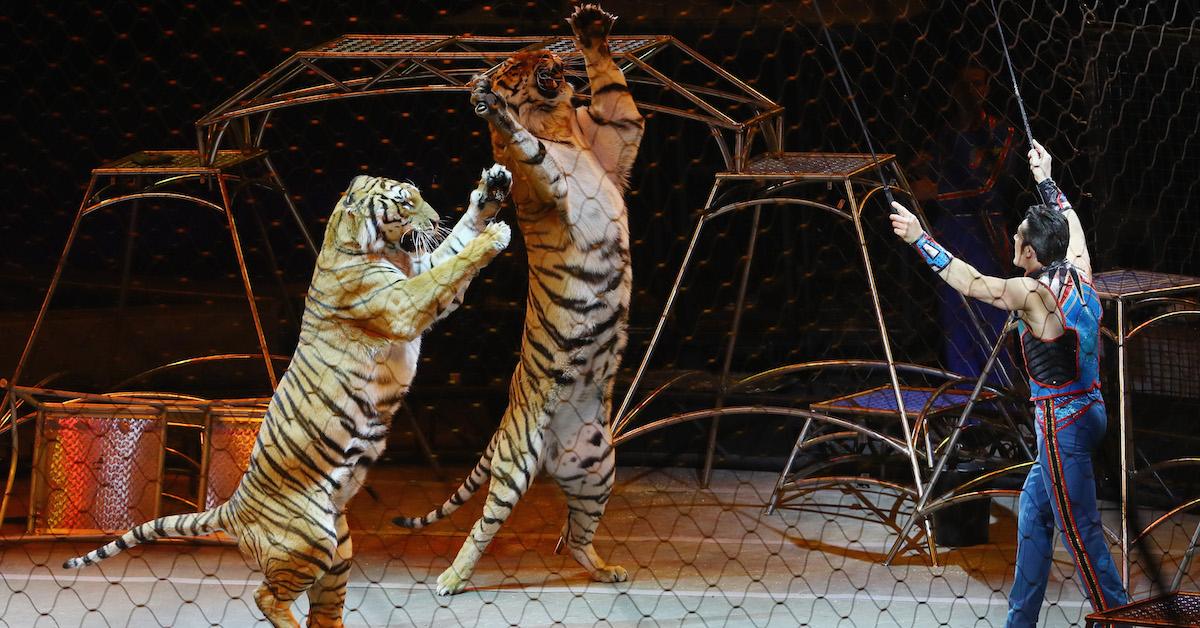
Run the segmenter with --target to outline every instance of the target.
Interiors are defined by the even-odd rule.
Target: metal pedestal
[[[1133,390],[1130,373],[1129,341],[1142,335],[1153,326],[1168,321],[1184,318],[1200,320],[1200,278],[1137,270],[1115,270],[1094,275],[1093,282],[1100,298],[1116,308],[1116,329],[1104,329],[1104,334],[1116,343],[1118,355],[1118,412],[1120,449],[1121,527],[1119,534],[1120,566],[1122,581],[1128,587],[1130,580],[1130,549],[1133,544],[1175,515],[1200,504],[1200,498],[1192,499],[1178,505],[1140,530],[1131,529],[1130,494],[1134,480],[1140,473],[1152,473],[1169,466],[1200,465],[1199,458],[1185,458],[1162,461],[1139,470],[1134,459],[1133,424],[1131,397]],[[1132,314],[1143,306],[1166,306],[1166,311],[1135,322]]]
[[[203,165],[199,152],[186,150],[147,150],[106,163],[94,169],[83,199],[70,228],[64,248],[31,331],[11,379],[12,385],[19,385],[24,367],[36,342],[50,304],[53,298],[83,219],[94,212],[111,206],[127,204],[135,208],[138,202],[146,200],[171,200],[195,205],[217,212],[228,226],[234,255],[263,361],[272,390],[277,381],[245,261],[243,249],[232,206],[235,189],[245,185],[257,184],[279,193],[291,209],[298,226],[315,253],[315,247],[265,151],[219,151],[211,165]],[[134,191],[125,194],[123,185],[132,181],[136,187]],[[259,169],[260,176],[250,178],[250,169]],[[124,285],[128,279],[128,262],[125,271]],[[132,245],[127,244],[126,261]]]
[[[635,406],[634,400],[669,317],[683,281],[692,265],[695,248],[707,225],[715,219],[728,214],[750,210],[751,229],[739,282],[738,295],[728,342],[725,348],[712,409],[657,419],[627,433],[628,437],[685,421],[711,418],[702,479],[707,484],[714,456],[718,423],[721,416],[732,414],[785,415],[828,422],[851,425],[846,421],[793,408],[727,407],[726,400],[731,393],[765,373],[736,382],[730,379],[731,363],[737,341],[758,233],[758,221],[764,208],[775,206],[818,209],[847,220],[853,225],[885,358],[883,364],[889,373],[890,391],[902,431],[901,438],[889,440],[907,460],[918,495],[923,488],[919,459],[928,457],[917,452],[917,441],[904,400],[862,224],[862,208],[876,195],[882,192],[883,184],[875,173],[879,171],[870,155],[850,153],[799,153],[782,152],[764,154],[750,159],[744,168],[718,173],[716,177],[650,341],[616,416],[613,431],[620,441],[624,439],[635,415],[651,400],[671,385],[687,377],[686,373],[653,391]],[[879,164],[897,183],[893,190],[911,196],[907,183],[892,154],[878,155]],[[821,198],[810,190],[814,186],[835,190],[842,200],[836,206],[813,199]],[[740,189],[739,200],[725,200]],[[730,189],[734,183],[746,184],[738,188]],[[767,373],[777,376],[781,370],[777,369]]]
[[[1192,628],[1200,625],[1200,593],[1190,592],[1173,592],[1134,602],[1108,611],[1092,613],[1086,616],[1084,625],[1088,628],[1147,627],[1178,628]]]
[[[955,449],[972,411],[978,402],[997,399],[1003,396],[1000,392],[985,385],[991,369],[995,366],[1007,332],[1015,325],[1015,316],[1010,315],[1004,327],[994,343],[987,361],[971,392],[960,401],[961,412],[949,438],[936,449],[942,451],[930,475],[925,489],[914,507],[908,522],[900,529],[896,540],[885,558],[885,564],[890,564],[898,554],[904,551],[906,542],[911,547],[908,534],[919,520],[928,522],[930,517],[940,509],[973,500],[986,499],[999,495],[1019,495],[1020,490],[1002,489],[980,489],[995,478],[1012,473],[1025,472],[1032,466],[1034,457],[1021,435],[1015,422],[1007,412],[1001,412],[1008,428],[1014,431],[1016,442],[1027,460],[1007,465],[976,477],[935,498],[933,492]],[[947,382],[946,386],[969,381],[964,378],[957,382]]]
[[[265,151],[217,151],[210,165],[203,164],[199,152],[186,150],[146,150],[106,163],[94,169],[82,201],[70,227],[64,248],[11,379],[7,384],[0,422],[0,433],[11,430],[13,437],[13,459],[0,516],[4,514],[15,476],[17,453],[15,428],[22,417],[14,391],[20,384],[23,371],[34,348],[84,218],[99,210],[118,205],[130,207],[135,214],[140,202],[150,200],[181,202],[216,212],[228,227],[233,251],[258,345],[258,356],[264,363],[271,390],[277,383],[277,376],[267,344],[253,288],[251,284],[233,208],[233,199],[244,186],[256,185],[280,194],[285,200],[298,226],[315,255],[315,246],[289,196]],[[125,248],[120,305],[128,288],[135,222],[131,218],[129,238]],[[88,415],[80,424],[106,430],[94,421],[116,425],[134,419],[120,414],[107,414]],[[161,459],[164,445],[160,440],[153,456]],[[35,452],[44,449],[40,430]],[[103,472],[121,473],[117,466]],[[161,468],[152,480],[157,483]]]
[[[266,410],[266,399],[212,400],[161,393],[124,393],[98,395],[43,388],[17,386],[7,389],[24,411],[18,422],[34,421],[36,428],[30,505],[25,535],[0,540],[35,540],[46,535],[94,535],[124,530],[162,515],[162,503],[165,497],[183,504],[190,510],[201,511],[227,499],[246,468],[257,428]],[[200,435],[199,481],[194,494],[172,495],[163,486],[164,460],[168,453],[181,457],[183,453],[166,448],[167,432],[184,429]]]

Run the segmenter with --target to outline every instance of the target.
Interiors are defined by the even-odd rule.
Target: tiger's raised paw
[[[491,81],[487,76],[476,76],[473,82],[473,88],[469,99],[477,116],[490,120],[498,116],[501,100],[491,89]]]
[[[604,42],[608,36],[617,17],[605,11],[598,4],[586,3],[578,6],[571,16],[567,20],[583,48],[593,48]]]
[[[627,571],[623,567],[615,565],[610,565],[597,570],[591,574],[593,579],[598,582],[609,583],[625,582],[628,578]]]
[[[493,249],[498,252],[506,248],[510,242],[511,238],[511,229],[507,223],[501,221],[490,224],[485,229],[482,235],[486,237],[490,238]]]
[[[465,579],[459,577],[453,566],[443,572],[438,578],[437,595],[442,596],[446,596],[455,595],[463,591],[466,587],[467,583]]]
[[[492,201],[501,201],[507,197],[510,191],[512,182],[512,176],[508,169],[499,164],[494,164],[489,168],[484,170],[481,174],[481,183],[484,187],[485,199]]]

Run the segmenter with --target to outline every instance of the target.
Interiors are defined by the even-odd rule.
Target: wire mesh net
[[[1185,423],[1200,407],[1198,205],[1197,6],[1181,0],[1118,2],[853,2],[781,2],[603,3],[618,20],[565,1],[412,3],[350,8],[293,0],[274,3],[13,7],[4,16],[3,74],[16,92],[5,115],[3,243],[0,352],[7,367],[4,468],[12,468],[0,513],[0,623],[7,625],[245,625],[297,618],[351,625],[1002,625],[1015,598],[1043,625],[1082,625],[1092,610],[1198,585],[1184,553],[1197,542],[1195,440]],[[1053,157],[1049,172],[1082,226],[1079,234],[1031,162],[996,23],[1002,24],[1034,136]],[[62,567],[139,523],[169,517],[121,541],[215,531],[201,540],[113,544],[77,572]],[[1145,607],[1184,623],[1190,598]],[[1072,262],[1020,279],[1045,254]],[[888,193],[913,213],[915,223],[893,223]],[[1061,256],[1046,236],[1067,229]]]

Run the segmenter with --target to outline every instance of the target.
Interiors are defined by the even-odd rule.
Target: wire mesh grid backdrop
[[[1023,1],[603,2],[603,11],[562,0],[353,4],[274,2],[15,5],[4,10],[2,73],[12,87],[1,170],[11,209],[1,213],[0,366],[5,383],[0,466],[9,472],[0,514],[0,625],[289,625],[291,612],[312,625],[553,625],[1086,626],[1092,613],[1143,600],[1132,612],[1187,626],[1200,571],[1189,562],[1200,532],[1193,419],[1200,408],[1200,107],[1200,14],[1194,2]],[[1072,263],[1028,279],[1028,206],[1044,202],[1060,217],[1059,189],[1084,229],[1063,254]],[[1052,155],[1054,191],[1029,172],[1022,103],[1034,138]],[[918,253],[892,230],[893,195],[932,239]],[[1100,388],[1046,380],[1087,370]],[[1017,325],[995,304],[1024,313]]]

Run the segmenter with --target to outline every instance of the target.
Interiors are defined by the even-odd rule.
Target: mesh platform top
[[[413,52],[424,48],[436,42],[449,39],[443,36],[423,37],[399,36],[346,35],[305,52],[323,53],[380,54]]]
[[[202,165],[200,153],[195,150],[143,150],[105,163],[91,171],[96,175],[174,174],[198,173],[203,174],[216,173],[224,169],[259,157],[265,154],[266,150],[256,150],[248,152],[237,150],[219,150],[213,165]]]
[[[468,47],[464,50],[429,50],[426,54],[433,56],[449,52],[457,56],[472,55],[483,57],[510,54],[518,50],[543,42],[545,48],[559,54],[565,55],[577,52],[572,37],[483,37],[439,35],[373,35],[349,34],[305,51],[300,55],[364,56],[407,56],[435,47],[444,42],[453,41]],[[636,35],[632,36],[609,36],[609,43],[612,53],[617,56],[667,39],[660,35]],[[487,46],[492,48],[471,52],[470,46]]]
[[[1090,623],[1099,621],[1101,625],[1182,627],[1200,625],[1200,593],[1186,592],[1180,592],[1153,597],[1103,612],[1093,613],[1087,616]],[[1116,623],[1108,623],[1104,620],[1116,620]]]
[[[894,391],[891,385],[884,385],[878,387],[831,399],[814,403],[810,407],[815,411],[836,411],[866,414],[894,414],[898,412]],[[922,410],[936,391],[934,388],[901,386],[901,394],[906,412],[916,413]],[[953,389],[942,392],[933,402],[931,413],[942,412],[965,405],[970,397],[972,390]],[[980,393],[980,400],[989,400],[995,398],[995,394],[985,390]]]
[[[1093,283],[1100,297],[1112,299],[1116,299],[1194,290],[1200,290],[1200,278],[1171,274],[1137,270],[1114,270],[1096,274],[1093,278]]]
[[[786,152],[761,155],[753,158],[741,172],[722,172],[717,174],[717,178],[778,178],[782,179],[805,178],[837,180],[844,179],[874,168],[874,163],[870,154],[846,153],[799,153]],[[893,154],[878,154],[878,164],[883,165],[895,159]]]
[[[642,48],[659,40],[660,36],[629,36],[625,37],[609,36],[609,46],[612,54],[619,56],[624,53]],[[563,37],[546,44],[544,48],[558,54],[570,54],[576,52],[574,39],[570,37]]]

